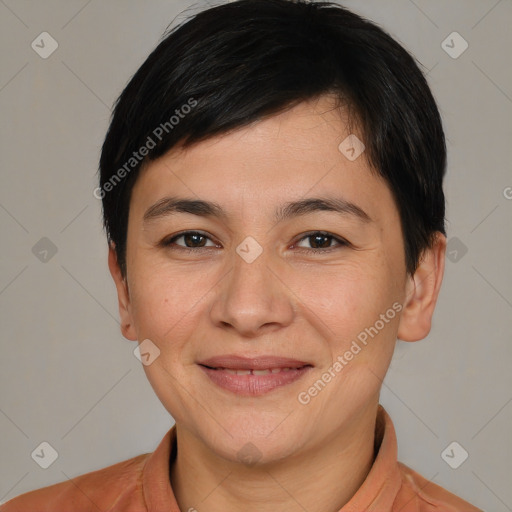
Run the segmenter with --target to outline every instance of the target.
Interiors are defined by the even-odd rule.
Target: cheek
[[[328,273],[325,269],[301,277],[297,283],[301,291],[300,298],[310,319],[324,335],[325,354],[330,358],[323,360],[324,368],[332,367],[333,362],[338,361],[338,371],[334,370],[338,378],[333,380],[337,383],[330,390],[343,388],[343,392],[337,392],[338,399],[343,401],[357,389],[359,398],[363,390],[370,394],[376,391],[388,368],[394,349],[398,325],[399,314],[393,307],[396,302],[396,283],[393,283],[393,275],[383,260],[377,257],[375,264],[359,265],[346,265],[334,267]]]
[[[331,335],[354,335],[360,330],[375,322],[392,304],[395,293],[390,274],[379,265],[366,265],[346,264],[305,272],[296,274],[295,283],[297,295],[301,302],[321,318]]]
[[[172,338],[178,340],[177,332],[186,328],[189,317],[193,316],[195,307],[201,307],[201,298],[204,294],[206,285],[203,273],[198,272],[180,273],[167,271],[160,267],[149,271],[147,266],[144,271],[138,273],[131,289],[132,316],[136,327],[139,339],[154,338],[156,343]]]
[[[159,348],[159,355],[151,364],[142,366],[145,374],[155,393],[176,421],[183,420],[182,413],[187,410],[187,393],[183,391],[183,384],[188,378],[187,369],[183,364],[183,358],[191,349],[189,342],[197,328],[197,311],[205,305],[201,301],[206,289],[201,283],[201,272],[193,272],[189,274],[172,272],[161,267],[150,269],[150,265],[146,263],[143,270],[138,273],[133,281],[131,300],[133,321],[136,327],[137,336],[140,341],[148,339]]]

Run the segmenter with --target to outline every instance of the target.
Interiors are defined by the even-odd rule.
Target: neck
[[[177,427],[178,452],[170,473],[171,485],[181,511],[235,512],[241,510],[248,512],[338,512],[351,498],[363,483],[374,461],[374,437],[377,409],[377,404],[373,404],[349,425],[329,434],[319,445],[286,459],[260,466],[249,467],[237,462],[227,460],[211,453],[206,456],[199,440],[188,430]]]

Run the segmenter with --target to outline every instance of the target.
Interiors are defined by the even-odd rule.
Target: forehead
[[[142,168],[133,191],[131,208],[146,208],[170,194],[214,200],[224,205],[227,210],[240,211],[240,205],[258,212],[272,204],[282,203],[283,198],[294,200],[310,196],[341,195],[344,199],[358,204],[374,218],[383,215],[383,210],[395,208],[390,192],[384,180],[371,169],[363,153],[353,160],[353,152],[346,153],[348,136],[348,146],[362,137],[358,132],[351,134],[345,113],[335,106],[331,98],[322,97],[298,105],[282,113],[198,143],[188,148],[176,148]]]

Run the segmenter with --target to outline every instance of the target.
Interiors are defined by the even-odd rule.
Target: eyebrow
[[[307,198],[286,203],[276,210],[274,217],[274,222],[278,223],[291,218],[308,214],[320,211],[329,211],[344,215],[348,215],[366,223],[374,221],[364,210],[355,204],[339,197],[319,197],[317,198]],[[157,202],[146,210],[143,217],[143,222],[145,223],[178,213],[185,213],[203,217],[215,217],[227,220],[228,216],[224,210],[218,203],[202,200],[172,197],[165,197]]]

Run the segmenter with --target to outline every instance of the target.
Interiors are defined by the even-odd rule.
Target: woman
[[[123,336],[139,342],[139,356],[154,391],[176,422],[154,452],[10,500],[0,511],[266,511],[474,511],[478,509],[397,462],[397,443],[391,419],[379,404],[379,392],[397,340],[416,341],[427,336],[443,276],[445,248],[443,177],[446,163],[444,134],[435,101],[413,58],[383,30],[336,4],[283,0],[240,0],[206,10],[173,31],[160,43],[130,81],[117,102],[100,160],[100,185],[94,193],[103,200],[104,221],[110,246],[109,267],[117,289]]]

